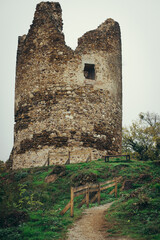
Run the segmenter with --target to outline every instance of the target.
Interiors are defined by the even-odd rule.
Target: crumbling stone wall
[[[90,153],[91,159],[96,159],[106,154],[115,154],[121,152],[122,122],[122,77],[121,54],[121,41],[119,24],[112,19],[108,19],[97,28],[84,34],[78,41],[78,45],[75,51],[66,46],[62,30],[63,26],[62,21],[62,11],[59,3],[55,2],[41,2],[36,8],[33,22],[27,35],[19,37],[17,56],[16,81],[15,92],[15,123],[13,157],[13,169],[27,167],[42,166],[47,160],[52,164],[64,164],[70,155],[71,162],[78,162],[85,161]]]

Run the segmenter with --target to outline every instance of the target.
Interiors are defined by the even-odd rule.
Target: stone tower
[[[88,32],[78,39],[78,45],[75,51],[66,46],[63,33],[62,12],[59,2],[42,2],[37,5],[33,22],[27,35],[19,37],[17,56],[15,96],[15,116],[14,145],[12,153],[13,164],[12,169],[42,166],[47,162],[51,164],[64,164],[69,157],[71,162],[79,162],[86,161],[89,155],[91,159],[96,159],[106,154],[115,154],[121,152],[122,122],[122,72],[121,49],[121,41],[119,24],[112,19],[108,19],[96,29]]]

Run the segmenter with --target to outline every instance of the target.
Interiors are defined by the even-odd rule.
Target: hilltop
[[[107,213],[106,218],[107,222],[106,229],[110,235],[115,237],[122,235],[129,236],[136,239],[156,240],[160,239],[160,191],[159,162],[129,161],[114,159],[107,163],[100,159],[87,163],[72,164],[64,166],[53,166],[24,169],[8,172],[3,171],[0,175],[0,216],[0,239],[16,240],[25,239],[37,240],[62,239],[66,239],[67,230],[73,223],[77,219],[81,216],[82,212],[86,207],[84,204],[81,209],[76,208],[83,196],[75,197],[75,213],[72,219],[68,210],[63,217],[59,213],[70,200],[70,187],[75,186],[84,185],[89,182],[94,183],[101,182],[112,179],[116,177],[122,176],[122,181],[118,185],[118,195],[117,199],[112,195],[107,194],[113,189],[111,188],[101,193],[101,204],[103,204],[115,201]],[[97,206],[97,202],[89,206]]]

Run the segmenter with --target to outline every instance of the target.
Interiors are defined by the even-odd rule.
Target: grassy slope
[[[75,217],[70,219],[69,210],[63,217],[58,214],[70,200],[70,186],[87,182],[89,177],[94,181],[101,182],[119,176],[123,176],[124,181],[128,179],[133,181],[132,188],[125,191],[119,191],[118,200],[113,206],[107,216],[107,219],[115,225],[115,221],[122,231],[120,232],[114,227],[110,227],[110,235],[122,234],[131,235],[138,239],[160,239],[160,217],[159,212],[160,200],[159,167],[150,162],[145,162],[130,161],[132,162],[120,161],[115,159],[106,164],[101,160],[95,161],[88,163],[71,164],[66,166],[65,173],[53,183],[48,183],[44,182],[45,177],[52,171],[53,166],[40,168],[29,169],[25,169],[8,173],[2,173],[0,179],[0,212],[1,216],[0,225],[0,239],[17,240],[22,239],[41,240],[58,239],[64,237],[68,227],[80,216],[84,206],[80,209],[75,208]],[[115,200],[114,195],[110,196],[107,194],[110,190],[101,193],[101,204]],[[78,196],[75,201],[75,207],[82,198],[82,196]],[[119,190],[121,186],[119,183]]]
[[[123,191],[120,193],[120,197],[118,201],[113,204],[106,217],[110,225],[110,231],[111,236],[128,235],[136,239],[141,240],[160,240],[160,175],[159,177],[160,169],[160,165],[159,167],[154,164],[150,162],[143,164],[141,163],[139,164],[135,162],[134,166],[131,165],[132,169],[136,169],[138,166],[137,172],[131,174],[131,178],[133,181],[133,188],[127,191]],[[125,172],[122,176],[126,176]],[[121,229],[121,231],[118,230]]]

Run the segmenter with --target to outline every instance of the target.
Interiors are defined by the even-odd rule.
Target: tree
[[[152,113],[146,112],[148,113],[141,113],[139,114],[139,118],[137,121],[133,121],[131,126],[128,129],[127,127],[123,128],[123,151],[126,152],[134,153],[134,154],[138,159],[142,160],[146,160],[150,159],[153,160],[160,159],[160,117],[158,114]]]

